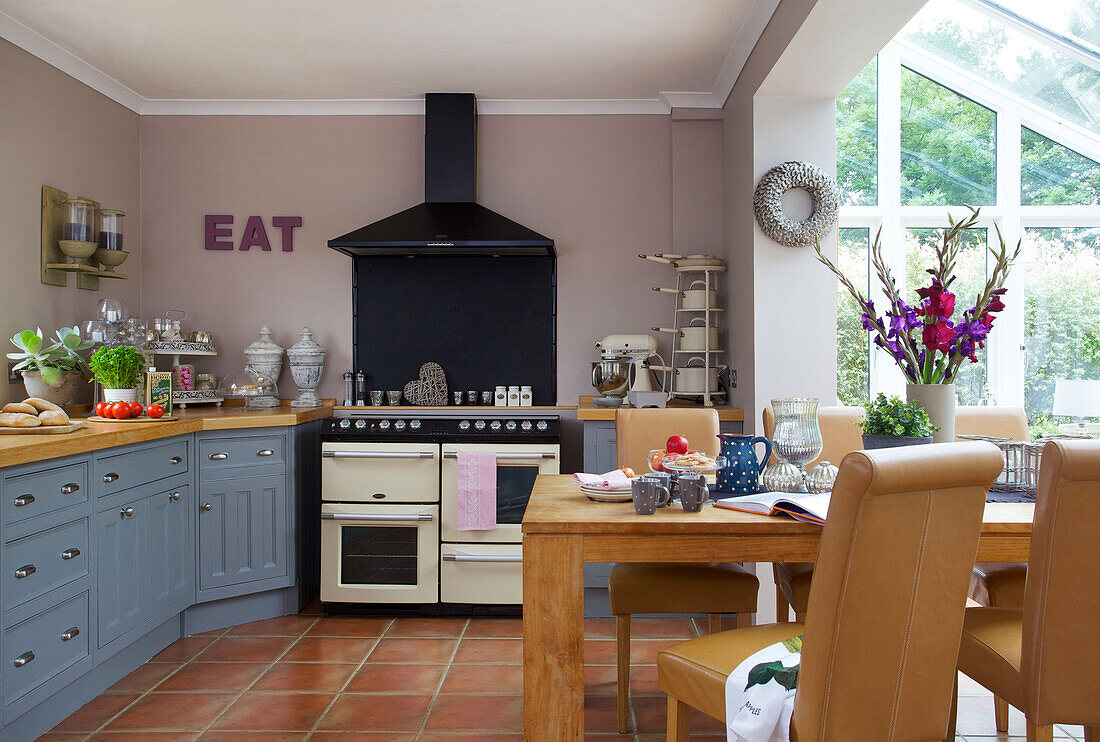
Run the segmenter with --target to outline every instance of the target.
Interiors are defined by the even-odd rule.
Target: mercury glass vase
[[[771,399],[771,405],[775,418],[775,429],[773,435],[773,451],[779,458],[795,465],[804,477],[805,466],[820,455],[823,445],[818,419],[819,400],[814,398]]]

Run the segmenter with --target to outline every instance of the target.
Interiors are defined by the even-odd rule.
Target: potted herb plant
[[[69,405],[76,396],[80,382],[85,376],[86,365],[78,352],[92,347],[94,343],[82,340],[78,327],[62,327],[55,332],[54,343],[47,345],[41,329],[21,331],[11,338],[11,343],[21,350],[17,353],[8,353],[7,358],[19,361],[12,369],[20,373],[28,396],[42,398],[59,405]]]
[[[134,348],[130,346],[102,347],[96,350],[87,361],[96,379],[104,389],[104,402],[137,402],[137,383],[145,367],[145,358]]]
[[[938,430],[932,423],[927,412],[919,402],[903,402],[897,397],[888,397],[880,392],[874,400],[864,404],[865,416],[857,423],[862,429],[863,444],[865,449],[874,449],[932,443],[933,433]]]

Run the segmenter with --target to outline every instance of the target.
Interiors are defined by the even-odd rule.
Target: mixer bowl
[[[606,359],[592,362],[592,386],[605,397],[616,397],[621,398],[626,395],[629,384],[629,370],[631,363],[629,359],[618,358]]]

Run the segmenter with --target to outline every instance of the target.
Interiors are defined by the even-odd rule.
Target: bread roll
[[[24,400],[24,404],[29,405],[37,410],[37,412],[52,411],[63,411],[63,408],[45,399],[32,397]]]
[[[37,416],[39,411],[32,406],[22,402],[5,404],[2,409],[2,412],[7,413],[17,413],[28,414]]]
[[[43,426],[54,426],[67,425],[71,422],[68,416],[64,411],[55,411],[49,410],[40,413],[37,417]]]
[[[37,416],[22,413],[0,412],[0,427],[37,427],[42,423]]]

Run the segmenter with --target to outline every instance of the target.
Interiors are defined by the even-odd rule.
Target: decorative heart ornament
[[[419,378],[406,384],[404,388],[404,396],[411,404],[419,406],[446,406],[448,396],[448,387],[444,371],[438,363],[428,362],[421,366],[419,373]]]

